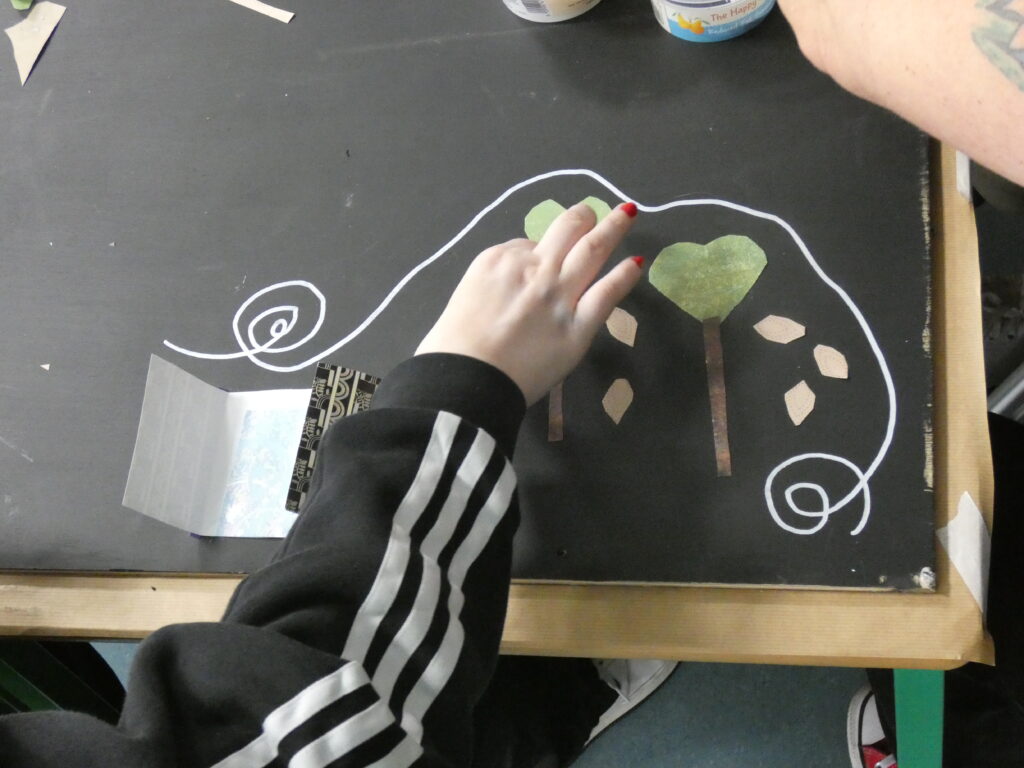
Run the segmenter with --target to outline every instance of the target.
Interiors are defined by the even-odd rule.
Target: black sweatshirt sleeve
[[[525,407],[521,391],[504,374],[482,362],[454,355],[424,355],[401,363],[378,388],[371,410],[340,421],[327,432],[306,506],[272,562],[246,579],[234,593],[221,623],[166,626],[141,643],[132,668],[123,716],[117,728],[72,712],[35,713],[0,718],[0,767],[9,768],[56,766],[195,766],[229,768],[352,766],[465,766],[470,762],[472,710],[494,670],[506,607],[513,535],[518,522],[511,454]]]

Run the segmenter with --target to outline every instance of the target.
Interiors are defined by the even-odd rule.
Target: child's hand
[[[640,279],[643,259],[636,257],[623,261],[595,284],[594,279],[630,227],[636,208],[631,202],[617,207],[595,227],[596,215],[584,204],[575,205],[557,218],[537,244],[521,238],[485,250],[471,264],[438,321],[420,344],[415,354],[442,352],[466,355],[490,363],[508,375],[521,389],[529,406],[540,399],[581,361],[600,325]]]

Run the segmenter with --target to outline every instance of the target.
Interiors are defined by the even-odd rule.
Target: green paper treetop
[[[764,251],[749,237],[738,235],[725,235],[705,245],[694,243],[677,243],[669,246],[661,251],[650,268],[649,279],[654,286],[680,308],[701,322],[716,318],[721,322],[742,301],[757,280],[767,263]]]
[[[724,361],[720,330],[721,323],[745,297],[756,282],[767,263],[764,251],[749,237],[738,235],[725,235],[705,245],[690,242],[673,244],[663,249],[652,263],[649,274],[651,284],[683,311],[702,323],[718,476],[731,476],[731,456],[728,441]]]

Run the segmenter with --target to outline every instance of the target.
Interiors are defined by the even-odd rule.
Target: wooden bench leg
[[[898,746],[897,761],[899,768],[942,768],[944,686],[944,673],[940,671],[904,669],[896,669],[894,673],[897,739]]]

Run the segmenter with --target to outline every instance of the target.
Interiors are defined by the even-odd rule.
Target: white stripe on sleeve
[[[296,752],[288,764],[288,768],[323,768],[382,731],[396,721],[384,700],[378,700],[374,704],[331,729]]]
[[[440,412],[436,418],[428,444],[416,474],[396,514],[386,553],[373,586],[358,613],[342,656],[350,661],[330,675],[316,681],[270,713],[263,721],[261,734],[246,746],[218,762],[211,768],[263,768],[276,758],[281,739],[329,704],[362,686],[370,683],[361,662],[379,623],[393,601],[409,558],[409,531],[424,510],[435,490],[446,463],[460,420],[455,414]],[[391,579],[380,578],[386,572]]]
[[[313,683],[265,718],[261,735],[240,750],[217,763],[213,768],[263,768],[277,757],[281,740],[331,703],[369,683],[382,698],[304,746],[289,761],[290,768],[322,768],[388,728],[396,719],[387,704],[394,684],[423,639],[439,607],[441,571],[436,560],[450,540],[496,448],[494,439],[480,430],[459,469],[439,516],[420,549],[423,556],[423,577],[412,609],[378,665],[376,678],[371,682],[361,664],[382,620],[395,601],[411,556],[410,531],[425,510],[444,471],[460,421],[454,414],[440,412],[419,469],[394,518],[387,549],[371,590],[357,613],[342,656],[349,662],[331,674]],[[407,736],[386,756],[369,768],[405,768],[422,755],[422,719],[449,679],[461,653],[465,634],[459,617],[465,600],[462,586],[469,569],[478,558],[510,505],[516,478],[508,461],[467,535],[457,549],[447,573],[450,586],[448,623],[441,644],[405,701],[401,722]]]
[[[429,443],[416,475],[394,518],[393,525],[386,552],[372,587],[356,615],[342,654],[343,659],[363,660],[380,623],[395,599],[408,563],[410,552],[409,532],[423,512],[434,492],[447,460],[460,420],[456,415],[441,411],[437,416]]]
[[[381,700],[377,705],[360,714],[358,726],[349,727],[355,719],[342,723],[301,750],[289,764],[289,768],[319,768],[341,757],[388,727],[396,720],[387,705],[395,682],[428,630],[437,608],[442,575],[436,561],[453,534],[467,506],[470,497],[496,448],[494,438],[480,429],[455,475],[447,498],[434,524],[418,551],[424,556],[422,577],[412,609],[382,658],[372,683]],[[386,579],[398,591],[404,574],[383,574],[383,565],[377,579]],[[407,530],[403,531],[396,525],[392,531],[392,542],[397,538],[404,539],[406,548],[411,546]],[[476,520],[467,538],[472,540],[480,528]],[[453,565],[465,548],[464,542],[454,555]],[[408,746],[400,755],[411,755],[415,750]],[[494,496],[493,489],[484,506],[484,511]],[[478,555],[485,542],[473,547]],[[461,565],[462,575],[469,565]],[[418,746],[419,740],[414,738],[411,743]],[[395,599],[391,596],[388,605]]]
[[[459,547],[448,570],[448,577],[451,587],[448,601],[449,623],[440,647],[403,704],[402,727],[417,743],[422,740],[422,719],[448,680],[457,662],[464,641],[464,630],[459,617],[465,598],[461,588],[470,567],[477,559],[509,507],[516,484],[515,474],[511,464],[506,462],[504,470],[467,537]]]
[[[320,679],[274,710],[263,721],[261,735],[252,741],[247,746],[218,762],[211,768],[251,768],[255,766],[265,766],[276,758],[281,740],[289,733],[325,707],[370,682],[361,665],[356,662],[348,662],[331,674]]]
[[[389,700],[398,677],[426,635],[437,609],[442,574],[437,561],[443,550],[448,544],[467,506],[470,497],[492,456],[496,446],[495,439],[480,429],[457,473],[447,498],[432,529],[425,538],[420,548],[423,561],[423,573],[412,608],[375,670],[372,681],[375,688],[385,701]]]

